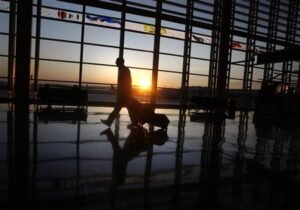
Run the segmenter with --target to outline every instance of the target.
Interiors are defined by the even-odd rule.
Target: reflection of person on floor
[[[116,60],[116,64],[118,67],[118,76],[117,97],[117,101],[115,107],[106,120],[101,119],[102,122],[106,125],[110,127],[112,123],[122,108],[122,107],[126,107],[129,100],[132,96],[132,82],[130,70],[124,65],[124,61],[125,62],[123,58],[117,58]],[[132,112],[127,107],[131,121],[132,121]],[[134,124],[137,122],[132,122]]]
[[[114,154],[113,166],[113,182],[118,185],[123,184],[126,176],[127,163],[135,157],[140,153],[146,151],[151,148],[153,144],[160,145],[164,144],[168,138],[167,132],[161,129],[153,132],[148,132],[148,130],[141,126],[136,127],[138,128],[132,129],[124,144],[123,148],[121,148],[118,142],[111,129],[109,128],[100,133],[102,135],[106,135],[108,140],[111,142]]]

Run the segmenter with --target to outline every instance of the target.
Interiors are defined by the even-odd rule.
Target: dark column
[[[297,88],[300,89],[300,67],[299,65],[298,75]]]
[[[81,41],[80,46],[81,44],[80,49],[80,59],[79,76],[79,87],[81,90],[82,84],[82,79],[83,63],[83,54],[84,46],[83,42],[84,44],[85,30],[85,20],[86,8],[85,1],[82,6],[83,6],[82,16],[81,29]]]
[[[37,94],[38,88],[38,80],[39,66],[40,48],[40,40],[41,22],[41,17],[40,19],[41,13],[41,0],[38,0],[37,3],[37,9],[36,26],[36,32],[35,49],[35,58],[34,75],[34,88],[35,94]]]
[[[233,194],[232,192],[233,198],[233,203],[234,209],[238,209],[240,206],[242,202],[243,196],[243,183],[244,175],[243,171],[245,164],[245,159],[246,145],[247,136],[248,128],[248,112],[246,111],[240,111],[240,116],[238,128],[238,136],[237,140],[238,150],[235,155],[234,161],[233,178]]]
[[[21,206],[25,210],[28,203],[28,191],[29,157],[29,90],[30,68],[31,39],[32,13],[32,0],[26,1],[18,1],[17,35],[16,50],[16,64],[15,87],[15,140],[14,144],[15,152],[15,180],[14,184],[15,192],[14,196],[15,200],[14,204]]]
[[[205,122],[202,148],[201,161],[201,168],[199,184],[199,209],[219,209],[219,205],[220,197],[219,199],[220,189],[220,177],[222,162],[222,158],[223,152],[222,145],[224,141],[224,123],[220,122]]]
[[[14,162],[14,158],[13,153],[14,155],[13,140],[14,135],[13,132],[14,129],[13,126],[14,121],[13,114],[12,110],[9,108],[9,109],[7,112],[7,157],[8,181],[7,185],[8,187],[8,198],[9,204],[11,200],[12,202],[13,197],[13,193],[14,173],[14,168],[13,164]]]
[[[13,88],[13,84],[14,66],[14,61],[15,43],[15,20],[16,22],[15,13],[15,2],[14,0],[10,2],[10,6],[9,25],[9,49],[8,68],[8,87],[9,93],[8,98],[11,99],[12,95]]]
[[[276,50],[277,39],[278,21],[279,13],[280,1],[278,0],[272,0],[274,1],[270,1],[269,24],[268,27],[267,41],[266,45],[267,44],[266,48],[267,52],[271,52],[275,50]],[[264,76],[263,80],[273,81],[274,73],[274,62],[269,63],[265,64],[264,71]]]
[[[156,17],[155,28],[154,47],[153,61],[152,78],[152,92],[151,101],[152,105],[154,105],[156,101],[157,93],[157,79],[158,75],[159,57],[160,38],[161,24],[161,14],[162,4],[162,0],[158,0],[157,3]]]
[[[79,203],[80,193],[80,182],[81,178],[80,167],[80,146],[81,126],[81,122],[80,119],[77,123],[77,132],[76,149],[76,200],[75,198],[77,206],[79,206],[80,202]]]
[[[148,210],[149,208],[149,204],[150,190],[151,192],[150,188],[151,174],[152,168],[153,150],[153,146],[152,146],[148,148],[147,152],[147,156],[145,169],[144,178],[144,189],[143,200],[144,200],[143,204],[144,210]]]
[[[184,48],[183,67],[182,77],[181,88],[181,94],[182,92],[181,99],[181,105],[182,107],[186,107],[187,99],[188,99],[189,81],[190,61],[191,50],[192,42],[191,44],[192,34],[192,24],[193,16],[194,4],[194,0],[188,0],[187,4],[188,4],[187,8],[186,17],[185,33]]]
[[[179,114],[178,133],[177,138],[176,155],[175,168],[174,187],[173,203],[174,209],[178,208],[180,207],[181,197],[181,189],[182,178],[183,158],[184,144],[185,136],[185,132],[186,112],[186,108],[182,108],[184,109],[180,109]]]
[[[122,0],[122,9],[121,22],[120,37],[120,41],[119,45],[120,45],[119,53],[119,57],[122,58],[123,58],[124,54],[124,45],[125,33],[125,29],[126,13],[126,0]]]
[[[31,42],[31,34],[32,16],[31,18],[32,12],[32,0],[30,1],[18,1],[18,9],[17,30],[17,34],[16,57],[16,64],[15,87],[15,94],[16,106],[21,105],[15,108],[18,108],[24,109],[28,103],[29,99],[29,90],[30,68],[30,64]]]
[[[218,72],[217,79],[217,96],[220,97],[224,98],[225,97],[226,89],[226,76],[228,61],[229,50],[230,32],[230,24],[232,5],[232,1],[233,0],[223,1],[222,8],[221,33],[219,60]]]
[[[37,192],[37,182],[38,164],[38,158],[39,160],[38,151],[38,112],[35,111],[33,117],[33,124],[32,145],[32,164],[31,171],[32,175],[31,180],[31,190],[32,202],[36,202]]]

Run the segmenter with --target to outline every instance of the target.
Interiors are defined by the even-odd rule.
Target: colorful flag
[[[67,20],[78,21],[82,18],[82,15],[78,13],[70,12],[59,10],[44,8],[42,8],[42,16]],[[96,15],[86,15],[86,19],[96,24],[119,28],[121,24],[121,20],[104,16]],[[125,21],[125,27],[127,30],[138,31],[154,34],[155,32],[155,26],[150,25],[146,24],[134,23],[135,22]],[[165,28],[161,27],[160,34],[164,36],[176,38],[181,39],[185,39],[185,33],[182,31],[178,31],[173,29]],[[200,43],[211,44],[212,40],[211,37],[192,34],[192,38],[194,42]],[[243,50],[246,50],[246,44],[241,43],[236,41],[232,41],[231,48]],[[259,47],[255,47],[255,53],[258,54],[266,50]],[[6,7],[8,4],[0,4],[0,9]]]
[[[67,13],[66,12],[62,10],[58,10],[57,15],[59,18],[64,19],[67,17]]]
[[[86,18],[91,21],[97,21],[109,23],[111,24],[115,23],[117,24],[121,24],[121,21],[117,19],[112,18],[103,16],[98,16],[86,15]]]
[[[242,48],[241,44],[239,42],[233,41],[231,45],[231,48],[240,49]]]
[[[193,39],[197,42],[200,43],[204,43],[204,39],[195,35],[192,35]]]
[[[144,24],[144,32],[145,32],[153,34],[155,33],[155,26]],[[162,28],[161,26],[160,33],[162,35],[168,34],[167,33],[167,29],[166,28]]]

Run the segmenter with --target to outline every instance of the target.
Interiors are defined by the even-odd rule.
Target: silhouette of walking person
[[[101,119],[102,123],[110,127],[112,123],[122,108],[123,107],[127,107],[128,112],[132,123],[132,126],[138,123],[134,119],[132,112],[128,107],[128,101],[131,99],[132,95],[132,83],[131,74],[129,68],[124,65],[124,59],[120,57],[116,59],[116,64],[118,67],[118,76],[117,97],[117,102],[113,110],[109,115],[107,119]]]
[[[154,145],[163,145],[168,139],[167,131],[162,129],[156,131],[150,132],[145,128],[141,126],[137,126],[136,128],[131,130],[122,148],[119,144],[118,140],[115,136],[110,128],[107,129],[101,132],[100,135],[106,135],[107,139],[112,145],[114,155],[112,168],[112,172],[113,184],[120,185],[124,184],[127,172],[127,166],[128,162],[132,160],[142,152],[146,151]]]

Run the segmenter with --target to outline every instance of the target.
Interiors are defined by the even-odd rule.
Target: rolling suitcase
[[[166,130],[170,121],[169,120],[165,114],[159,114],[154,112],[152,108],[146,106],[137,101],[136,99],[132,97],[129,102],[128,104],[128,108],[129,108],[131,113],[132,113],[133,118],[134,118],[141,124],[147,123],[152,125],[160,127]]]

